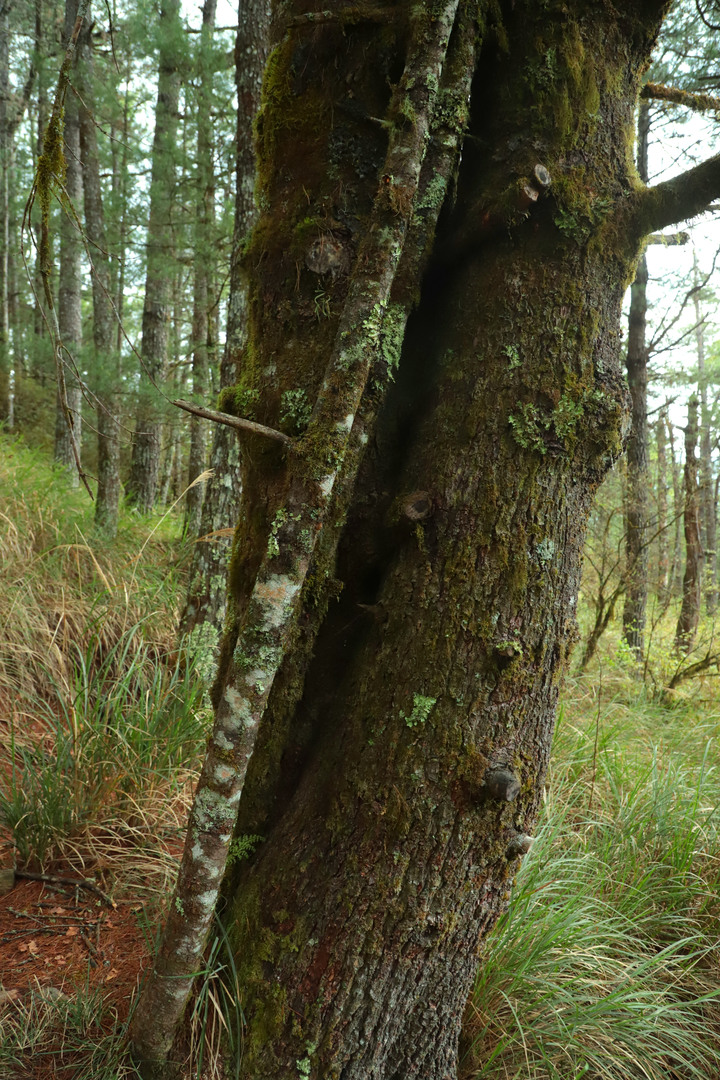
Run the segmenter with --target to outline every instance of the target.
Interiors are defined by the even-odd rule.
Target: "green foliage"
[[[436,698],[424,696],[416,693],[413,698],[413,707],[410,715],[405,718],[406,726],[411,729],[424,724],[428,719],[437,701]]]
[[[250,834],[237,837],[231,842],[227,859],[227,865],[228,867],[235,863],[240,862],[250,857],[254,852],[258,844],[264,841],[264,837],[260,835],[248,835]]]

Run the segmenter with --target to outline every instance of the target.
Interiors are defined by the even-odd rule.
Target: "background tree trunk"
[[[254,196],[255,166],[253,143],[253,126],[259,106],[262,77],[268,55],[269,5],[266,0],[253,0],[246,4],[238,29],[235,52],[238,99],[235,214],[231,262],[226,343],[220,367],[220,387],[225,390],[237,382],[247,337],[247,272],[242,261],[243,252],[257,215]],[[231,530],[237,521],[241,494],[240,456],[237,435],[232,429],[220,424],[214,426],[210,462],[212,476],[206,484],[198,541],[194,544],[186,604],[180,620],[180,637],[194,635],[195,647],[206,655],[206,669],[212,673],[217,658],[219,638],[225,617],[227,590],[227,563],[231,545]]]
[[[703,553],[703,568],[705,597],[708,614],[713,615],[717,607],[716,557],[716,530],[715,493],[712,456],[711,412],[708,401],[708,380],[705,358],[705,323],[700,300],[700,283],[696,256],[694,256],[694,286],[693,299],[695,314],[695,336],[698,366],[698,391],[700,406],[699,471],[700,522]]]
[[[142,326],[140,393],[135,433],[133,440],[131,471],[127,491],[128,501],[144,514],[152,511],[157,493],[162,423],[162,411],[158,386],[163,384],[166,373],[169,322],[172,291],[171,253],[173,249],[171,210],[174,188],[180,78],[179,68],[182,33],[179,16],[179,0],[163,0],[160,10],[160,50],[158,88],[151,168],[150,211],[147,236],[147,261]]]
[[[623,612],[623,638],[639,661],[643,656],[648,584],[648,500],[649,486],[647,411],[647,371],[648,351],[646,343],[647,293],[648,272],[646,257],[644,253],[639,261],[631,292],[626,363],[632,407],[632,424],[627,446],[627,481],[625,509],[626,588]],[[648,147],[650,124],[650,108],[648,102],[641,102],[638,111],[637,169],[640,179],[646,184],[648,179]]]
[[[94,113],[94,72],[90,34],[87,29],[79,56],[78,75],[81,102],[79,116],[86,234],[92,257],[93,349],[92,381],[95,395],[98,450],[98,483],[95,510],[95,525],[110,537],[117,535],[120,492],[120,436],[117,395],[119,378],[118,357],[115,348],[115,320],[112,308],[109,263]]]
[[[82,390],[79,376],[80,358],[79,351],[82,344],[82,241],[74,214],[80,214],[82,203],[82,174],[80,150],[79,109],[77,97],[69,91],[65,99],[64,113],[65,171],[65,191],[72,208],[64,206],[60,227],[60,247],[57,312],[60,337],[63,347],[61,358],[64,368],[65,394],[66,399],[63,403],[59,387],[56,408],[55,441],[55,460],[67,470],[72,486],[79,486],[79,477],[72,441],[73,437],[79,454],[82,446]],[[69,41],[75,22],[78,6],[77,0],[66,0],[64,32],[64,42]]]
[[[194,399],[201,404],[207,395],[211,359],[209,346],[212,339],[210,307],[216,302],[210,286],[216,276],[212,272],[214,256],[213,239],[215,187],[212,140],[213,37],[217,0],[205,0],[202,13],[202,27],[198,61],[198,87],[196,105],[198,119],[197,139],[196,214],[193,270],[192,369]],[[185,530],[188,536],[197,537],[199,530],[205,485],[193,483],[206,467],[206,440],[205,423],[192,417],[188,470],[189,489],[186,498]]]
[[[700,500],[698,486],[696,453],[698,438],[698,398],[693,394],[688,403],[688,422],[685,431],[684,501],[684,529],[686,558],[681,611],[677,624],[675,644],[679,651],[688,652],[692,646],[699,622],[703,556],[700,519]]]
[[[657,460],[657,523],[658,545],[658,562],[656,586],[659,604],[663,610],[667,606],[670,596],[670,560],[669,547],[668,494],[666,436],[666,427],[667,419],[665,411],[661,410],[655,425]]]
[[[671,592],[673,596],[682,595],[682,549],[683,491],[681,479],[680,467],[675,449],[674,429],[669,417],[666,417],[666,428],[670,453],[671,471],[673,495],[673,518],[674,522],[671,569],[669,574]]]

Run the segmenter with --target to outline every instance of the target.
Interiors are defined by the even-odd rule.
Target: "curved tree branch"
[[[645,189],[635,196],[635,220],[643,236],[694,217],[707,210],[714,199],[720,196],[720,153],[674,178]]]

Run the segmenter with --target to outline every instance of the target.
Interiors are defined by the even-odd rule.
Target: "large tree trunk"
[[[478,945],[501,911],[540,801],[562,671],[574,639],[580,557],[592,495],[621,448],[626,395],[619,354],[619,315],[645,234],[707,203],[709,181],[699,194],[695,176],[645,191],[628,153],[638,84],[665,6],[646,1],[622,6],[518,0],[498,7],[448,4],[307,15],[304,3],[280,9],[258,125],[260,221],[249,244],[250,336],[238,387],[224,395],[224,407],[294,438],[243,436],[244,496],[230,570],[230,622],[214,692],[217,719],[195,800],[178,886],[154,972],[132,1022],[137,1052],[147,1059],[163,1057],[168,1024],[198,965],[238,807],[237,836],[264,838],[249,859],[234,862],[224,885],[224,923],[232,944],[247,1025],[238,1075],[249,1080],[297,1080],[297,1075],[348,1080],[448,1080],[455,1076],[461,1015],[476,967]],[[480,50],[455,202],[441,218],[431,264],[421,291],[422,252],[445,193],[443,163],[461,129],[477,44]],[[419,300],[406,333],[405,314]]]
[[[626,591],[623,612],[623,633],[626,642],[638,660],[643,656],[648,584],[648,547],[647,543],[649,487],[647,412],[647,374],[648,352],[646,342],[647,290],[648,274],[646,257],[644,253],[639,261],[631,292],[626,363],[632,407],[632,424],[627,446],[627,482],[625,506]],[[649,103],[641,102],[638,113],[638,141],[637,156],[638,174],[644,183],[648,181],[648,146],[650,122]]]
[[[162,424],[161,387],[165,378],[172,288],[171,253],[173,246],[171,211],[173,197],[180,83],[179,56],[182,35],[179,17],[179,0],[164,0],[160,9],[160,48],[158,88],[152,156],[149,221],[147,235],[147,262],[142,327],[140,390],[136,426],[133,441],[131,471],[127,491],[128,501],[143,513],[152,512],[157,492]]]
[[[688,421],[685,430],[684,500],[684,529],[686,558],[681,610],[676,630],[675,647],[682,652],[689,652],[694,641],[699,620],[703,562],[703,548],[701,540],[700,495],[698,488],[698,465],[696,457],[698,438],[698,398],[693,394],[688,403]]]
[[[112,538],[117,534],[120,493],[120,433],[118,415],[118,355],[115,349],[115,323],[110,291],[110,274],[94,112],[93,66],[89,30],[85,35],[79,59],[80,113],[80,141],[82,157],[85,227],[92,258],[93,337],[93,363],[92,380],[97,409],[98,467],[98,483],[95,510],[95,525]]]
[[[263,70],[267,59],[269,7],[266,0],[253,0],[244,5],[244,13],[238,27],[235,52],[238,100],[235,214],[230,273],[230,289],[226,341],[220,368],[220,385],[222,391],[236,383],[247,339],[247,272],[242,262],[242,254],[251,230],[258,217],[254,196],[255,165],[253,143],[253,125],[258,111]],[[217,656],[219,639],[225,616],[227,589],[227,563],[231,545],[230,531],[237,521],[241,490],[239,448],[236,433],[226,425],[215,425],[210,460],[212,475],[206,486],[197,542],[194,546],[186,602],[180,621],[180,635],[194,637],[193,651],[203,651],[207,670],[212,675]]]
[[[60,339],[63,347],[58,354],[64,376],[64,392],[60,380],[57,391],[54,460],[67,470],[73,487],[79,484],[78,462],[75,455],[81,453],[82,435],[82,390],[79,374],[80,359],[79,352],[82,340],[82,242],[74,215],[79,214],[82,202],[82,173],[80,151],[79,108],[77,96],[71,91],[66,94],[64,106],[65,174],[65,191],[73,209],[65,207],[61,220],[57,312]],[[66,42],[70,40],[78,8],[78,0],[66,0],[64,37]]]

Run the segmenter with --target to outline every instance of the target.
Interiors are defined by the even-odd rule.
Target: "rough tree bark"
[[[128,502],[144,513],[152,512],[157,492],[162,418],[159,392],[155,387],[164,381],[167,356],[172,280],[169,257],[173,247],[171,215],[175,172],[175,141],[177,132],[180,83],[179,65],[182,37],[179,0],[164,0],[160,7],[159,70],[151,171],[150,206],[146,248],[147,260],[142,323],[140,390],[135,433],[133,439],[131,471],[127,488]]]
[[[638,661],[643,657],[648,584],[648,547],[647,543],[649,488],[647,409],[648,353],[646,338],[648,272],[646,254],[639,258],[635,279],[631,287],[626,363],[631,401],[631,429],[627,444],[627,483],[625,501],[626,590],[623,611],[623,637]],[[637,168],[640,179],[646,184],[648,179],[648,147],[650,124],[650,107],[647,101],[642,101],[638,110],[637,139]]]
[[[700,507],[700,493],[698,487],[698,465],[696,455],[698,439],[698,398],[694,394],[688,401],[688,421],[685,430],[684,509],[683,519],[686,557],[681,609],[676,630],[675,647],[682,652],[689,652],[694,641],[699,620],[703,562],[703,548],[701,538]]]
[[[78,98],[70,91],[65,97],[64,112],[65,168],[64,186],[67,199],[71,205],[65,204],[60,227],[60,247],[58,281],[57,315],[60,336],[63,346],[59,359],[64,368],[65,402],[60,384],[57,391],[54,454],[55,461],[66,469],[72,486],[79,485],[78,463],[75,455],[81,453],[82,439],[82,389],[78,372],[79,352],[82,340],[82,241],[75,215],[80,214],[82,202],[82,173],[80,153],[79,112]],[[68,42],[72,33],[78,8],[78,0],[65,0],[64,42]]]
[[[460,1023],[482,939],[503,909],[524,843],[537,815],[562,672],[573,641],[581,548],[593,493],[621,449],[627,403],[618,344],[621,303],[646,234],[700,210],[720,188],[720,159],[649,190],[638,179],[631,152],[636,93],[666,5],[643,0],[617,6],[559,2],[448,3],[306,13],[303,2],[278,8],[258,127],[260,219],[249,244],[250,332],[239,381],[222,406],[294,437],[288,451],[271,439],[243,436],[244,490],[230,573],[231,609],[215,688],[216,722],[195,799],[179,880],[158,959],[132,1022],[136,1053],[149,1065],[162,1061],[202,955],[231,837],[264,837],[250,857],[233,863],[222,889],[222,916],[235,956],[246,1026],[239,1075],[246,1080],[297,1080],[297,1075],[348,1080],[448,1080],[456,1074]],[[467,122],[456,190],[435,226]],[[473,73],[471,116],[465,104]]]
[[[206,486],[198,538],[194,546],[186,601],[179,627],[181,637],[192,637],[191,649],[201,656],[211,679],[217,658],[220,634],[225,618],[227,590],[227,565],[231,542],[231,531],[238,518],[241,490],[239,447],[236,434],[226,426],[218,424],[214,427],[210,461],[212,475]],[[243,5],[243,17],[239,22],[235,50],[238,109],[236,134],[237,150],[235,213],[230,272],[230,289],[226,341],[220,368],[220,385],[222,391],[236,383],[247,338],[247,271],[243,264],[242,255],[251,230],[258,217],[254,197],[255,165],[253,143],[253,126],[259,106],[262,77],[268,53],[269,3],[265,0],[251,0]]]

